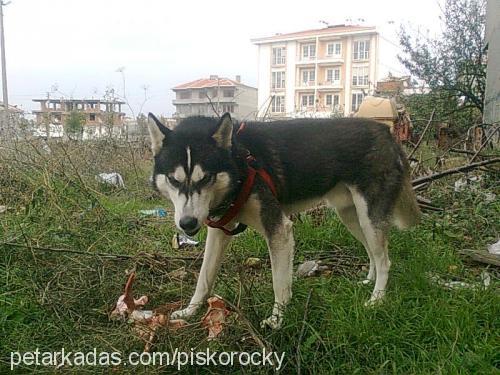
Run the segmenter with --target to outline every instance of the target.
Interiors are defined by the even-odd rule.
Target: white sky
[[[16,104],[28,112],[38,107],[30,99],[44,97],[56,83],[60,92],[75,97],[102,97],[107,87],[113,87],[120,96],[123,92],[122,75],[115,70],[124,66],[127,97],[136,112],[144,99],[144,85],[148,86],[149,99],[144,105],[144,112],[168,115],[174,112],[172,86],[214,74],[230,78],[240,73],[243,83],[253,86],[257,84],[257,47],[250,42],[251,38],[324,27],[320,20],[334,24],[345,23],[346,18],[366,20],[364,24],[378,26],[383,37],[397,44],[396,31],[401,23],[415,25],[436,32],[439,28],[439,0],[329,0],[287,1],[281,0],[225,1],[96,0],[14,0],[4,9],[9,95],[9,104]],[[382,68],[390,69],[396,74],[404,71],[391,52],[389,56],[381,56],[381,60],[386,62]],[[57,98],[61,93],[51,93]]]

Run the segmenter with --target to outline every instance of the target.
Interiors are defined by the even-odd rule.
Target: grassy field
[[[480,274],[487,267],[468,262],[457,253],[461,249],[482,249],[498,239],[500,206],[497,173],[484,173],[480,189],[457,193],[452,190],[455,177],[439,180],[424,195],[446,211],[424,214],[422,224],[407,232],[394,231],[391,236],[390,249],[392,265],[386,302],[372,309],[363,306],[372,288],[358,283],[366,273],[367,257],[362,246],[353,239],[332,212],[321,209],[295,218],[296,265],[305,260],[320,259],[332,266],[332,272],[321,276],[294,280],[293,299],[287,310],[283,328],[278,331],[260,330],[258,322],[270,314],[273,298],[269,262],[264,240],[250,229],[236,238],[227,252],[214,292],[238,307],[241,316],[231,314],[223,335],[217,340],[208,342],[206,330],[198,323],[205,308],[182,331],[160,331],[152,351],[205,351],[207,347],[217,351],[259,351],[262,347],[251,337],[246,320],[254,327],[254,336],[258,336],[267,348],[286,355],[281,373],[326,374],[494,374],[500,372],[500,307],[498,269],[487,269],[492,279],[490,287],[449,291],[431,280],[429,274],[480,285]],[[0,204],[10,207],[0,218],[0,374],[9,369],[11,351],[88,351],[129,353],[143,350],[144,343],[133,335],[127,323],[111,321],[108,316],[122,290],[127,271],[136,269],[135,294],[148,294],[151,306],[181,300],[185,305],[194,289],[202,247],[186,250],[172,250],[171,239],[175,232],[171,211],[165,219],[141,218],[138,209],[170,206],[152,190],[148,180],[151,168],[149,153],[143,148],[104,143],[52,145],[48,148],[35,144],[23,144],[0,150]],[[58,372],[89,373],[174,373],[176,368],[155,366],[143,367],[87,367],[62,367]],[[272,373],[272,367],[237,366],[230,367],[184,367],[184,373]],[[96,173],[114,171],[123,174],[126,189],[118,189],[99,184],[94,177]],[[54,373],[54,367],[18,366],[17,373]],[[251,269],[242,265],[249,256],[264,259],[262,268]],[[173,278],[171,272],[183,267],[189,272],[185,279]],[[495,202],[484,201],[487,192],[498,194]],[[103,257],[101,253],[127,255],[131,257]],[[206,234],[203,230],[196,238],[203,243]]]

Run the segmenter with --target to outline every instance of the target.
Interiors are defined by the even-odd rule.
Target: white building
[[[252,40],[258,47],[258,107],[260,116],[283,117],[329,117],[336,114],[348,116],[358,108],[364,96],[374,91],[378,72],[378,58],[379,36],[374,27],[337,25],[325,28],[271,36]]]
[[[213,116],[228,112],[235,118],[241,120],[255,117],[257,109],[257,89],[242,83],[240,75],[233,80],[215,75],[209,77],[178,85],[172,89],[176,93],[176,97],[173,101],[176,111],[173,117],[180,118],[196,115]]]

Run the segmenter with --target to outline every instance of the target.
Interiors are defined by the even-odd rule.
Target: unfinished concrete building
[[[58,125],[64,125],[66,120],[72,111],[83,113],[85,120],[84,126],[98,126],[102,125],[123,126],[125,114],[122,110],[123,101],[98,99],[57,99],[47,98],[45,99],[33,99],[34,102],[40,103],[40,109],[32,111],[36,118],[36,124],[39,125],[53,124]]]

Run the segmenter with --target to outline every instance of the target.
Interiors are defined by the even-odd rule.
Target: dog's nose
[[[179,223],[179,224],[181,228],[182,229],[186,232],[192,232],[197,229],[198,225],[198,220],[194,217],[187,216],[182,218],[181,219]]]

